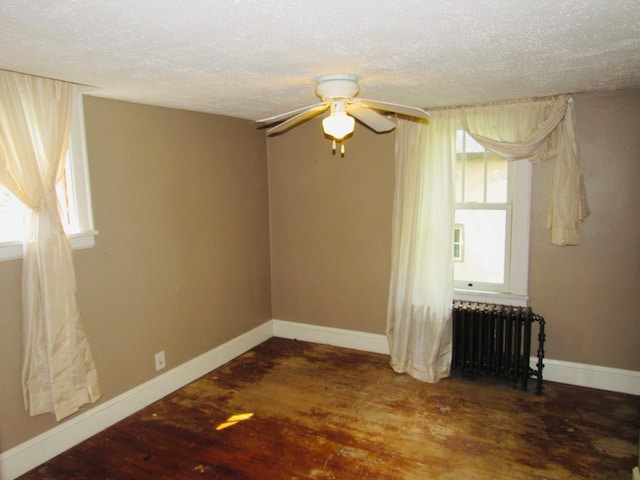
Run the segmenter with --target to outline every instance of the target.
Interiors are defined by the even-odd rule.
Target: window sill
[[[91,248],[95,245],[95,236],[99,233],[96,231],[88,231],[69,235],[69,236],[73,250]],[[22,242],[15,241],[13,242],[0,242],[0,261],[19,259],[23,257],[23,249]]]
[[[528,300],[528,296],[496,292],[479,291],[475,291],[459,289],[454,289],[453,295],[453,299],[462,301],[490,303],[517,306],[527,306]]]

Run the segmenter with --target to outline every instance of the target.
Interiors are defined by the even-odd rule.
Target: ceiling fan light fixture
[[[336,99],[331,102],[330,109],[330,115],[325,118],[322,123],[324,133],[332,137],[336,140],[340,140],[354,131],[355,123],[355,119],[347,114],[345,102],[343,99]]]
[[[355,123],[355,119],[344,112],[334,112],[323,120],[322,124],[324,133],[332,137],[336,140],[340,140],[354,131]]]

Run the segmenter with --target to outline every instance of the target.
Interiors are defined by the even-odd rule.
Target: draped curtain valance
[[[548,99],[512,102],[490,105],[452,109],[463,129],[485,148],[508,160],[530,159],[533,163],[555,159],[553,184],[551,190],[548,209],[547,226],[551,231],[551,243],[562,246],[567,245],[577,245],[579,241],[578,226],[589,214],[584,184],[578,154],[576,139],[574,105],[573,99],[567,94]]]

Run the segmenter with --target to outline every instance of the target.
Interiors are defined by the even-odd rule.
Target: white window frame
[[[73,249],[92,248],[95,244],[95,237],[98,233],[94,228],[92,208],[90,182],[85,133],[83,103],[82,94],[89,89],[81,86],[73,86],[72,115],[70,128],[69,151],[69,159],[66,173],[69,182],[73,187],[73,197],[69,207],[69,214],[72,219],[71,223],[75,226],[74,231],[68,234]],[[23,258],[22,238],[14,241],[0,242],[0,261]]]
[[[518,160],[509,162],[509,184],[511,203],[511,232],[506,234],[508,243],[507,248],[510,257],[505,282],[505,287],[497,291],[481,288],[470,288],[455,284],[453,298],[457,300],[496,303],[521,306],[526,306],[528,301],[528,275],[529,253],[530,218],[532,166],[529,160]]]

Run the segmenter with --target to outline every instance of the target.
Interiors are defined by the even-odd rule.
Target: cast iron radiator
[[[453,327],[452,372],[458,371],[464,374],[475,374],[503,378],[516,382],[521,382],[522,390],[527,391],[529,378],[536,377],[536,395],[542,395],[542,375],[545,337],[544,328],[545,323],[544,318],[533,313],[530,307],[518,307],[494,304],[470,302],[454,301],[453,308]],[[532,325],[535,321],[538,325],[537,365],[535,369],[530,367]]]

